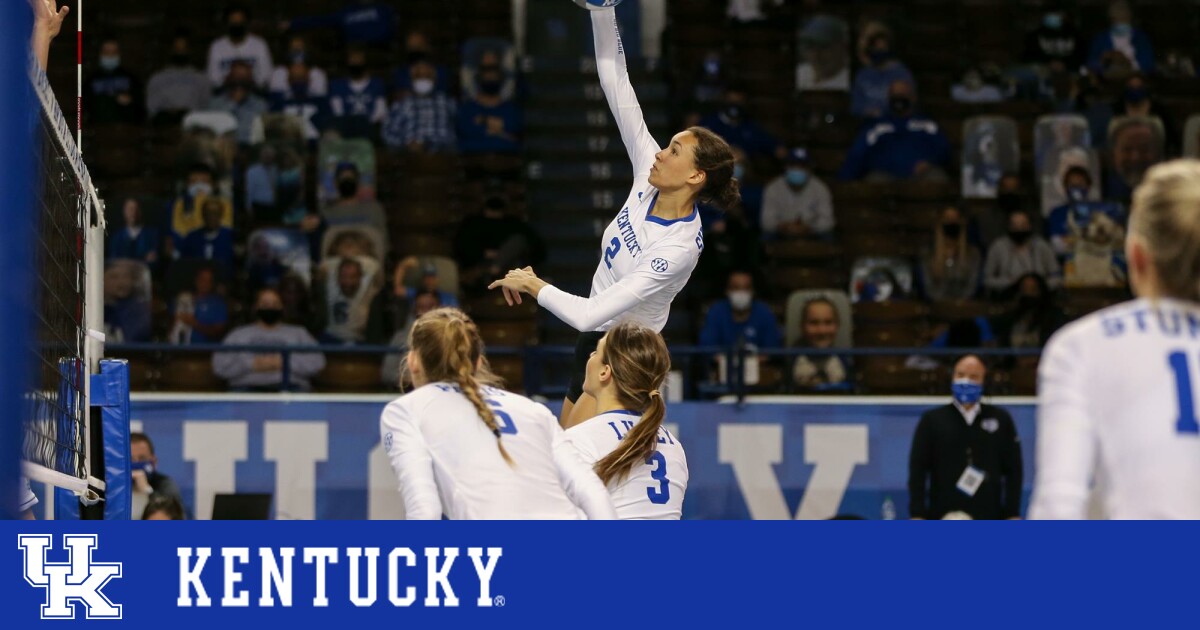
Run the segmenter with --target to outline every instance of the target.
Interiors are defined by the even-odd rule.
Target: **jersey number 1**
[[[1188,355],[1180,351],[1175,351],[1168,356],[1169,365],[1174,372],[1180,413],[1177,420],[1176,429],[1178,433],[1191,434],[1200,434],[1200,425],[1197,421],[1194,403],[1190,370],[1187,359]]]

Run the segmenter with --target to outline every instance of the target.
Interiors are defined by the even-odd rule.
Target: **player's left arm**
[[[432,455],[407,405],[398,401],[387,405],[381,416],[381,438],[388,458],[397,477],[405,508],[405,519],[410,520],[439,520],[443,514],[433,469]]]
[[[1072,328],[1056,335],[1048,343],[1039,367],[1036,461],[1037,473],[1029,515],[1033,519],[1085,519],[1090,489],[1090,483],[1096,461],[1098,441],[1094,419],[1090,415],[1088,405],[1089,385],[1083,348],[1085,340],[1080,336],[1081,328]]]
[[[561,320],[579,331],[593,330],[632,308],[659,291],[666,289],[675,278],[689,276],[695,265],[695,257],[682,246],[669,245],[664,247],[645,252],[635,270],[602,292],[588,298],[572,295],[540,279],[529,268],[511,271],[503,278],[492,283],[489,288],[503,287],[507,298],[520,304],[520,292],[534,296],[540,305],[550,311]]]

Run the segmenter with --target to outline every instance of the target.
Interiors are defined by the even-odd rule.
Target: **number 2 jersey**
[[[497,520],[520,519],[545,520],[589,518],[616,518],[605,487],[590,468],[568,457],[556,461],[554,445],[564,434],[556,418],[544,405],[496,388],[482,387],[482,395],[495,414],[504,447],[514,462],[511,467],[502,457],[495,437],[458,386],[448,383],[430,383],[390,402],[381,414],[381,434],[384,450],[397,476],[407,519],[439,519],[444,514],[453,520]]]
[[[1180,301],[1138,299],[1094,313],[1064,328],[1048,342],[1039,369],[1037,466],[1030,518],[1085,519],[1093,481],[1103,515],[1116,519],[1200,519],[1200,428],[1196,420],[1196,389],[1200,373],[1200,306]]]
[[[591,11],[596,52],[597,73],[633,166],[634,184],[622,208],[605,230],[600,249],[600,261],[594,274],[589,298],[574,296],[552,286],[545,287],[538,295],[538,303],[578,331],[608,330],[619,318],[635,320],[659,332],[665,327],[672,300],[684,287],[697,264],[703,244],[699,212],[694,206],[691,215],[675,220],[666,220],[651,215],[658,198],[658,191],[647,180],[660,147],[647,129],[639,102],[630,83],[614,10]]]
[[[623,520],[677,520],[681,518],[684,498],[689,476],[684,449],[677,439],[664,428],[660,427],[655,451],[646,462],[635,465],[624,480],[610,482],[609,489],[617,518]],[[625,436],[639,419],[639,414],[626,411],[610,411],[596,416],[566,430],[560,448],[570,449],[584,463],[591,466],[617,448]]]

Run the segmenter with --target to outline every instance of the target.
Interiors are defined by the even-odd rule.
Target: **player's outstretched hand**
[[[59,34],[63,22],[70,11],[69,7],[65,5],[57,9],[57,0],[29,0],[34,12],[35,26],[51,39]]]
[[[542,281],[534,272],[531,267],[510,270],[504,277],[491,283],[488,287],[490,289],[501,288],[509,306],[522,303],[521,293],[526,293],[536,298],[543,287],[547,286],[546,282]]]

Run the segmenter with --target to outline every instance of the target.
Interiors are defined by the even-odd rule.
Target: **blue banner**
[[[836,399],[807,398],[748,404],[678,403],[669,405],[667,423],[686,448],[690,477],[683,513],[690,519],[824,519],[843,513],[878,519],[890,498],[899,518],[907,517],[907,466],[912,434],[922,412],[946,400],[888,399],[880,403],[857,398]],[[131,413],[135,430],[145,431],[154,442],[160,471],[173,477],[181,488],[189,515],[210,519],[214,493],[273,493],[275,519],[393,519],[404,515],[395,479],[379,443],[378,418],[387,397],[221,395],[177,398],[161,395],[135,395]],[[1024,452],[1026,498],[1032,481],[1034,410],[1030,401],[997,401],[1013,414]]]
[[[675,628],[770,626],[812,628],[928,626],[1012,627],[1176,627],[1194,622],[1195,582],[1190,569],[1200,560],[1191,525],[1164,523],[757,523],[737,522],[627,523],[311,522],[192,522],[169,524],[95,522],[0,522],[0,592],[4,593],[5,627],[71,626],[156,628],[367,627],[516,628],[523,627],[613,628],[648,625]],[[1113,540],[1138,541],[1136,546],[1111,544]]]

